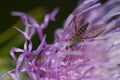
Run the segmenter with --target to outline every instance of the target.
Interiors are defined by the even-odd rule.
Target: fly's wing
[[[73,21],[71,30],[72,34],[74,34],[81,28],[83,28],[81,27],[85,24],[85,20],[83,16],[79,16],[77,17],[76,15],[76,19]]]
[[[85,33],[84,38],[84,39],[93,38],[97,37],[99,35],[105,30],[106,26],[104,25],[97,25],[91,29],[87,32]]]
[[[77,14],[82,12],[82,10],[85,10],[81,7],[79,8],[78,8],[71,14],[70,15],[66,21],[65,20],[64,28],[65,28],[63,33],[63,37],[66,39],[64,40],[68,39],[72,38],[70,37],[73,36],[80,28],[81,27],[84,25],[85,21],[84,16],[83,15],[77,16]]]

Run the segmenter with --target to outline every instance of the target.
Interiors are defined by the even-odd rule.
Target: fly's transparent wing
[[[85,22],[85,18],[84,20],[83,16],[78,16],[80,17],[75,16],[74,17],[70,23],[71,24],[67,24],[69,25],[65,28],[63,36],[64,36],[65,40],[67,39],[71,39],[69,38],[74,35],[84,24]]]
[[[102,33],[106,28],[106,26],[104,25],[97,25],[95,26],[91,29],[85,33],[84,39],[92,38],[96,37]]]

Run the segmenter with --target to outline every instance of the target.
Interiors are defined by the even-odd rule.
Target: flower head
[[[1,79],[7,75],[10,75],[13,79],[18,80],[20,80],[19,73],[22,72],[27,72],[27,73],[31,80],[115,80],[120,79],[120,61],[119,63],[120,55],[120,48],[119,50],[120,44],[120,29],[118,25],[120,20],[118,16],[120,15],[120,5],[119,7],[120,1],[118,0],[110,0],[107,2],[103,4],[98,3],[98,0],[87,0],[83,1],[80,1],[77,7],[76,8],[69,16],[65,21],[63,29],[59,29],[55,31],[54,39],[54,43],[52,44],[48,44],[45,39],[46,39],[46,35],[43,34],[43,30],[47,27],[49,20],[54,20],[55,16],[59,9],[55,9],[52,13],[46,15],[43,24],[39,25],[32,17],[24,13],[20,12],[13,12],[12,14],[16,16],[20,16],[21,21],[22,21],[25,26],[25,31],[21,31],[20,29],[16,28],[19,31],[23,34],[26,40],[25,39],[24,47],[23,49],[15,48],[15,47],[11,49],[10,53],[12,57],[16,62],[16,68],[10,71],[5,73],[1,78]],[[37,49],[35,50],[32,49],[32,43],[31,39],[35,31],[39,34],[39,38],[41,42]],[[18,58],[16,58],[15,53],[16,52],[21,52],[21,53]],[[41,56],[40,60],[36,59]]]

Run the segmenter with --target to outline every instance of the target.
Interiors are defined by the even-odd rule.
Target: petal
[[[32,52],[34,55],[38,55],[41,51],[43,47],[43,46],[45,43],[44,44],[46,37],[46,35],[45,35],[41,43],[36,50]]]
[[[15,52],[23,52],[23,50],[18,48],[13,47],[10,51],[10,55],[11,55],[14,61],[16,61],[17,60],[15,54]]]

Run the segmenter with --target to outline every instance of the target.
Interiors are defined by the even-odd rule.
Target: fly
[[[92,28],[92,29],[87,31],[87,26],[88,28],[89,24],[88,22],[86,23],[77,31],[75,33],[70,39],[70,42],[68,46],[66,46],[66,49],[69,49],[70,48],[76,44],[84,40],[85,39],[94,38],[101,34],[105,29],[105,26],[103,25],[97,25]]]
[[[68,49],[80,42],[86,39],[93,38],[94,38],[101,34],[105,29],[106,28],[105,25],[102,24],[98,25],[91,26],[91,27],[92,28],[87,30],[88,26],[89,26],[89,22],[85,22],[85,18],[82,16],[75,16],[75,17],[71,23],[72,23],[72,28],[69,30],[73,31],[74,29],[74,32],[73,37],[72,35],[69,41],[70,42],[68,46],[66,46],[66,49]],[[79,10],[74,13],[77,14],[82,11],[82,8],[79,9]]]

